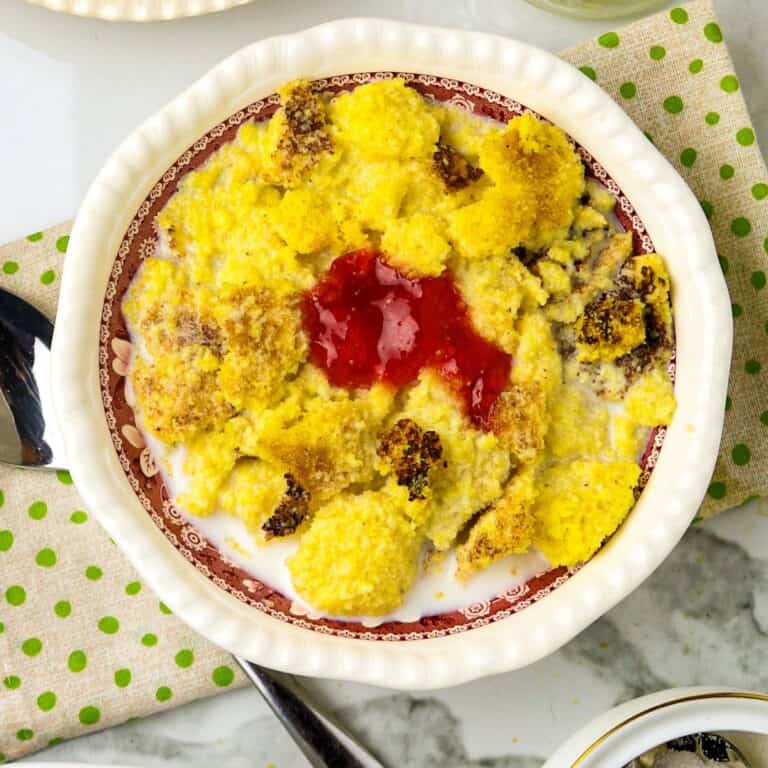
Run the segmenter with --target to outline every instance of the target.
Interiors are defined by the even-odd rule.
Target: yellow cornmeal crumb
[[[428,104],[431,113],[439,123],[441,140],[448,143],[475,165],[477,165],[479,152],[486,135],[492,132],[498,132],[504,128],[501,124],[491,121],[478,121],[474,115],[468,112],[438,103]]]
[[[549,425],[550,415],[547,404],[547,392],[540,384],[531,382],[526,384],[512,383],[501,393],[492,410],[491,419],[492,430],[518,463],[525,464],[534,461],[544,446],[544,440]]]
[[[287,561],[293,584],[298,594],[315,608],[333,615],[384,615],[398,607],[415,580],[423,535],[404,511],[409,504],[406,488],[393,487],[385,491],[368,491],[358,494],[339,494],[317,510],[311,526],[301,538],[297,552]]]
[[[541,388],[549,399],[558,391],[562,378],[562,361],[552,334],[552,328],[542,311],[524,313],[518,324],[518,343],[513,352],[514,360],[510,376],[512,383],[526,384]]]
[[[200,167],[185,175],[156,220],[161,235],[157,255],[146,259],[125,298],[123,312],[136,341],[129,372],[140,426],[169,446],[185,450],[186,493],[178,500],[191,513],[204,515],[216,510],[240,518],[259,545],[270,545],[262,526],[269,520],[272,537],[297,532],[301,546],[290,567],[298,592],[318,610],[341,615],[382,615],[396,608],[414,579],[422,545],[431,550],[433,565],[458,541],[460,574],[466,577],[505,554],[525,551],[532,538],[556,562],[575,562],[591,555],[630,507],[637,459],[652,426],[672,418],[675,398],[663,372],[672,346],[669,275],[657,254],[632,256],[632,234],[614,231],[614,197],[593,180],[585,185],[582,161],[562,131],[528,114],[502,125],[424,98],[398,78],[333,96],[300,79],[280,89],[280,106],[268,122],[247,122]],[[335,387],[310,362],[302,315],[303,292],[315,285],[336,257],[361,247],[380,252],[389,263],[408,276],[452,274],[477,332],[512,355],[509,381],[490,412],[487,432],[471,425],[453,388],[431,369],[397,392],[385,386],[353,391]],[[381,446],[402,420],[414,422],[408,434],[429,436],[429,468],[410,458],[411,487],[396,485],[406,477]],[[628,297],[626,323],[620,319],[606,343],[586,345],[585,317],[604,296]],[[666,343],[643,357],[659,334]],[[410,490],[423,487],[423,497],[408,501]],[[637,356],[620,357],[634,344],[640,344]]]
[[[214,295],[207,289],[190,286],[181,267],[163,259],[150,258],[144,262],[123,304],[124,315],[134,330],[141,332],[144,345],[130,371],[131,381],[142,409],[145,428],[163,441],[172,444],[186,440],[203,430],[218,428],[224,420],[245,406],[263,406],[278,393],[281,382],[296,371],[306,355],[307,346],[298,304],[286,299],[279,300],[269,289],[239,289]]]
[[[600,457],[609,455],[611,451],[608,432],[609,420],[609,411],[595,398],[576,386],[564,386],[554,400],[551,412],[551,423],[547,438],[547,445],[554,456],[563,458],[579,456],[590,457]]]
[[[550,295],[559,295],[568,294],[571,289],[571,281],[568,272],[564,266],[554,261],[546,260],[537,262],[536,269],[541,279],[544,290]]]
[[[547,255],[549,259],[562,265],[569,269],[573,267],[576,260],[583,261],[589,254],[589,245],[583,240],[576,240],[566,239],[557,241],[547,249]]]
[[[533,514],[537,521],[537,530],[533,544],[539,548],[553,566],[578,564],[587,560],[597,551],[605,539],[614,532],[634,503],[633,489],[640,474],[640,467],[634,462],[606,462],[577,460],[572,462],[557,464],[543,471],[537,479],[539,495],[533,507]]]
[[[522,203],[526,194],[524,189],[518,189],[513,192],[493,186],[486,188],[477,201],[453,212],[449,217],[449,233],[455,248],[461,256],[468,259],[504,255],[531,235],[532,227],[532,216]],[[504,226],[499,226],[500,222],[504,222]]]
[[[282,391],[283,381],[297,372],[307,353],[307,340],[303,330],[301,314],[296,301],[291,298],[280,299],[268,290],[241,289],[221,293],[211,311],[221,335],[222,344],[221,363],[218,379],[222,392],[232,406],[238,410],[246,406],[257,411],[274,401]]]
[[[629,416],[625,413],[615,413],[611,419],[612,443],[616,458],[629,461],[637,461],[643,447],[646,443],[648,438],[648,430],[640,426]]]
[[[635,422],[638,426],[653,427],[670,423],[674,414],[676,406],[672,382],[663,370],[657,368],[648,372],[629,388],[625,401],[626,412]]]
[[[665,264],[657,253],[636,254],[629,260],[623,273],[631,275],[633,287],[641,292],[646,301],[653,304],[662,302],[668,306],[670,286],[670,279]]]
[[[580,359],[586,362],[604,361],[612,361],[628,353],[645,341],[644,304],[638,299],[631,298],[627,299],[614,295],[605,295],[596,299],[585,307],[584,313],[576,323],[576,345]]]
[[[278,91],[282,106],[268,123],[258,148],[262,165],[261,172],[264,178],[287,187],[294,186],[306,177],[328,154],[334,151],[328,127],[327,107],[308,80],[295,80],[281,87]]]
[[[486,567],[499,558],[511,554],[521,554],[527,552],[532,544],[536,525],[536,521],[530,510],[537,493],[533,470],[528,470],[513,477],[507,485],[501,498],[489,509],[482,513],[470,530],[467,541],[457,547],[457,577],[465,579],[475,572]]]
[[[490,177],[498,187],[514,194],[524,212],[522,219],[530,223],[530,232],[520,238],[521,242],[528,239],[541,242],[551,237],[557,230],[572,225],[574,214],[574,204],[584,191],[584,168],[575,150],[561,130],[528,114],[511,119],[504,131],[489,133],[480,150],[480,166]]]
[[[434,371],[424,370],[418,384],[411,389],[399,417],[412,418],[423,430],[434,430],[440,437],[443,452],[442,457],[447,466],[437,466],[430,476],[432,494],[427,502],[431,517],[427,525],[427,535],[439,550],[450,547],[462,526],[472,515],[497,499],[501,494],[511,467],[510,455],[496,435],[475,429],[456,405],[455,397],[443,380]]]
[[[586,190],[589,196],[589,204],[601,213],[605,214],[613,211],[616,204],[616,198],[606,188],[599,184],[595,180],[591,179],[586,181]]]
[[[583,365],[575,356],[565,364],[565,380],[576,382],[600,394],[600,396],[608,402],[619,402],[626,393],[627,383],[627,378],[622,368],[613,363],[604,363],[597,365]]]
[[[242,519],[249,531],[261,544],[265,541],[264,533],[261,527],[278,505],[286,490],[286,481],[283,472],[267,462],[256,459],[243,459],[238,461],[226,482],[219,499],[222,511],[226,513]]]
[[[258,429],[258,455],[284,471],[293,474],[301,485],[308,489],[316,500],[329,498],[353,483],[364,484],[373,480],[378,437],[382,425],[393,404],[393,393],[386,387],[377,385],[354,400],[347,391],[317,382],[316,374],[324,378],[316,368],[310,377],[303,376],[288,386],[289,394],[285,399],[261,418]]]
[[[416,158],[431,155],[439,135],[439,126],[423,99],[400,78],[370,84],[340,96],[331,102],[330,113],[334,128],[333,135],[337,144],[342,147],[351,147],[369,158]]]
[[[359,221],[363,228],[384,231],[389,224],[397,219],[411,180],[408,171],[409,162],[404,164],[393,160],[381,161],[367,161],[363,158],[350,157],[349,162],[346,166],[348,174],[341,178],[345,186],[345,193],[351,204],[348,212]],[[360,166],[365,166],[365,173],[360,173]]]
[[[454,272],[457,284],[470,309],[470,316],[474,326],[484,337],[495,342],[507,352],[514,352],[517,340],[516,319],[521,306],[527,308],[544,304],[548,295],[542,287],[539,279],[525,268],[516,257],[511,254],[507,256],[497,256],[482,260],[460,261]]]
[[[301,254],[308,254],[322,250],[332,244],[336,234],[333,220],[327,216],[328,201],[322,196],[308,189],[294,189],[286,192],[279,204],[271,209],[275,229],[289,247]]]
[[[177,353],[169,353],[156,356],[150,364],[137,356],[131,366],[130,379],[134,395],[139,407],[141,426],[155,437],[171,445],[191,439],[203,430],[220,428],[234,411],[220,390],[215,371],[215,361],[207,350],[199,354],[188,348]],[[184,371],[183,381],[179,377],[179,371]]]
[[[587,206],[580,206],[577,210],[573,223],[573,227],[580,230],[589,230],[603,228],[607,223],[605,217],[597,209]]]
[[[179,497],[180,504],[194,515],[206,515],[212,512],[217,500],[222,485],[232,471],[238,458],[241,454],[241,444],[248,439],[245,434],[252,428],[244,418],[236,417],[227,422],[222,430],[205,432],[197,436],[189,445],[183,468],[188,480],[187,488]]]
[[[439,275],[444,271],[446,262],[451,252],[451,246],[445,238],[436,218],[425,214],[416,214],[405,220],[395,218],[387,227],[381,241],[381,249],[387,256],[388,263],[408,275]]]

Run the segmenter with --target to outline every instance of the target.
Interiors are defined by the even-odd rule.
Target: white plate
[[[707,221],[695,197],[676,172],[605,92],[574,68],[546,52],[517,41],[484,34],[409,25],[384,20],[354,19],[333,22],[293,35],[277,37],[253,44],[228,58],[143,125],[119,147],[89,189],[73,228],[64,272],[53,350],[57,413],[62,422],[74,479],[88,506],[148,583],[183,620],[218,645],[261,664],[302,674],[348,679],[401,689],[438,688],[527,665],[556,650],[632,591],[664,560],[688,527],[705,494],[718,452],[729,371],[732,330],[730,303]],[[518,100],[562,127],[601,162],[633,203],[656,246],[666,257],[674,285],[674,310],[677,338],[677,410],[650,481],[633,511],[612,540],[582,570],[542,600],[509,617],[462,633],[419,640],[371,641],[328,635],[283,622],[255,609],[222,590],[181,556],[147,514],[125,475],[110,439],[101,398],[98,371],[99,329],[103,297],[120,241],[141,203],[177,157],[214,126],[295,76],[323,77],[365,71],[410,71],[467,81]]]
[[[676,738],[702,732],[711,732],[726,735],[737,747],[754,768],[768,768],[768,695],[721,688],[695,687],[665,690],[627,702],[597,717],[571,737],[548,759],[543,768],[619,768],[653,748]]]
[[[246,4],[252,0],[27,0],[27,2],[44,7],[50,10],[113,21],[151,21],[166,20],[194,16],[223,10]]]

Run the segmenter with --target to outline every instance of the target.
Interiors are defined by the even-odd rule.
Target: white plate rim
[[[623,765],[656,746],[673,739],[701,732],[740,732],[768,736],[768,697],[764,693],[724,687],[706,687],[700,686],[662,690],[621,704],[599,715],[565,740],[547,760],[542,768],[612,768]]]
[[[49,10],[78,16],[94,18],[110,21],[124,21],[139,22],[160,21],[191,17],[230,9],[250,2],[253,0],[25,0],[31,4],[40,6]]]
[[[668,555],[695,516],[714,469],[722,430],[732,337],[730,303],[709,227],[699,203],[682,179],[611,98],[578,70],[549,53],[520,42],[487,34],[419,26],[378,19],[347,19],[254,43],[225,60],[136,130],[114,153],[89,189],[73,228],[63,277],[53,353],[57,413],[63,425],[74,480],[87,505],[146,581],[185,622],[219,646],[267,666],[303,674],[359,681],[400,689],[438,688],[524,666],[556,650],[637,587]],[[464,80],[517,99],[564,128],[600,161],[629,197],[660,251],[666,254],[675,287],[678,408],[649,484],[619,533],[580,572],[540,602],[509,618],[461,634],[425,640],[393,642],[353,640],[302,629],[262,614],[223,592],[185,561],[144,512],[118,462],[105,422],[98,379],[98,331],[103,291],[120,239],[144,196],[175,158],[211,127],[292,77],[389,70],[423,72]]]

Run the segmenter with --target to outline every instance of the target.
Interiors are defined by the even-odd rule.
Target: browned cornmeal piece
[[[670,300],[670,281],[663,263],[658,254],[634,254],[624,262],[619,273],[619,283],[622,289],[640,296],[645,304],[644,320],[645,326],[645,341],[629,353],[616,360],[617,364],[623,369],[628,381],[633,381],[654,363],[668,355],[671,349],[673,336]]]
[[[332,146],[330,137],[327,131],[327,117],[321,101],[309,81],[299,81],[284,95],[283,109],[285,117],[285,129],[281,137],[278,147],[281,154],[281,163],[285,171],[302,170],[314,164],[322,153],[330,151]]]
[[[466,541],[457,547],[457,577],[464,580],[475,572],[486,567],[496,560],[509,554],[521,554],[527,552],[533,542],[536,524],[531,508],[536,495],[533,471],[523,471],[512,478],[507,485],[501,498],[480,515],[470,530]]]
[[[431,469],[438,463],[442,456],[442,448],[438,434],[432,430],[423,430],[415,421],[406,418],[400,420],[386,433],[382,436],[378,451],[379,455],[390,462],[398,479],[398,485],[407,487],[409,491],[409,500],[424,499]]]
[[[172,338],[166,338],[161,330],[161,339],[168,343],[169,352],[175,348],[194,345],[210,349],[216,355],[221,355],[221,340],[218,327],[212,322],[204,320],[197,313],[190,310],[181,310],[175,320],[175,333]]]
[[[471,183],[479,179],[483,174],[483,170],[470,164],[468,160],[455,149],[442,141],[438,141],[433,157],[435,169],[443,181],[448,191],[455,191],[465,188]]]
[[[645,341],[644,304],[638,299],[630,296],[625,297],[617,293],[604,293],[589,303],[576,324],[576,341],[581,359],[588,362],[601,360],[610,361],[625,355]]]
[[[283,537],[293,534],[307,517],[309,510],[309,503],[312,495],[300,485],[290,473],[286,473],[284,477],[286,481],[286,490],[283,497],[274,512],[262,525],[262,529],[265,533],[265,538],[268,540],[274,537]]]
[[[493,407],[490,419],[491,428],[508,447],[518,460],[523,463],[530,462],[543,447],[547,427],[546,412],[546,395],[543,389],[511,383],[501,394]]]

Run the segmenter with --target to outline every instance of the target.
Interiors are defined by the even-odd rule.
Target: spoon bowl
[[[53,324],[41,312],[24,300],[0,288],[0,462],[22,467],[31,467],[61,470],[69,466],[52,404],[52,383],[50,373],[50,350],[53,334]]]

